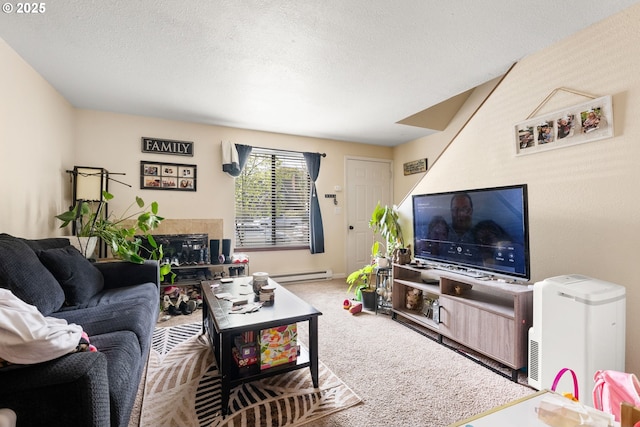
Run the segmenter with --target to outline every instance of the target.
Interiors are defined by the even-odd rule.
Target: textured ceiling
[[[307,0],[291,1],[219,0],[214,1],[154,0],[131,1],[103,0],[57,0],[43,3],[47,9],[41,14],[0,13],[0,36],[75,107],[274,132],[392,146],[427,135],[433,130],[395,123],[502,74],[515,62],[637,2],[629,0],[574,0],[558,2],[554,0],[439,0]]]

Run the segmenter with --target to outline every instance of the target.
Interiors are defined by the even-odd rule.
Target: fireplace
[[[154,235],[153,237],[158,245],[162,245],[164,256],[163,262],[168,261],[173,266],[191,266],[209,264],[208,241],[208,234],[166,234],[164,235]],[[143,240],[143,245],[148,247],[147,245]]]

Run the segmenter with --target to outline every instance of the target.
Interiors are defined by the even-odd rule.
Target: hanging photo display
[[[584,103],[551,113],[536,117],[520,123],[515,126],[515,137],[516,155],[531,154],[552,149],[561,148],[613,137],[613,116],[611,96],[605,96],[600,98],[596,98]]]

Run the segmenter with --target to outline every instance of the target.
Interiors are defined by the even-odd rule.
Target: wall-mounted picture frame
[[[140,166],[140,189],[188,191],[196,191],[197,173],[197,166],[190,164],[169,163],[145,161],[141,161]]]
[[[515,125],[515,147],[517,156],[537,153],[554,149],[562,148],[613,137],[614,133],[613,126],[612,96],[603,96],[583,103],[550,113],[535,117]]]
[[[428,163],[428,159],[426,158],[413,161],[404,163],[403,166],[404,174],[405,176],[420,173],[427,171]]]

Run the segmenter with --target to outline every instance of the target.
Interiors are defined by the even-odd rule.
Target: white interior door
[[[347,224],[348,229],[347,236],[347,259],[346,263],[347,269],[347,274],[360,268],[371,261],[371,248],[373,241],[373,233],[368,224],[373,210],[378,202],[382,204],[392,204],[392,165],[390,160],[348,159],[346,161],[346,192]]]

